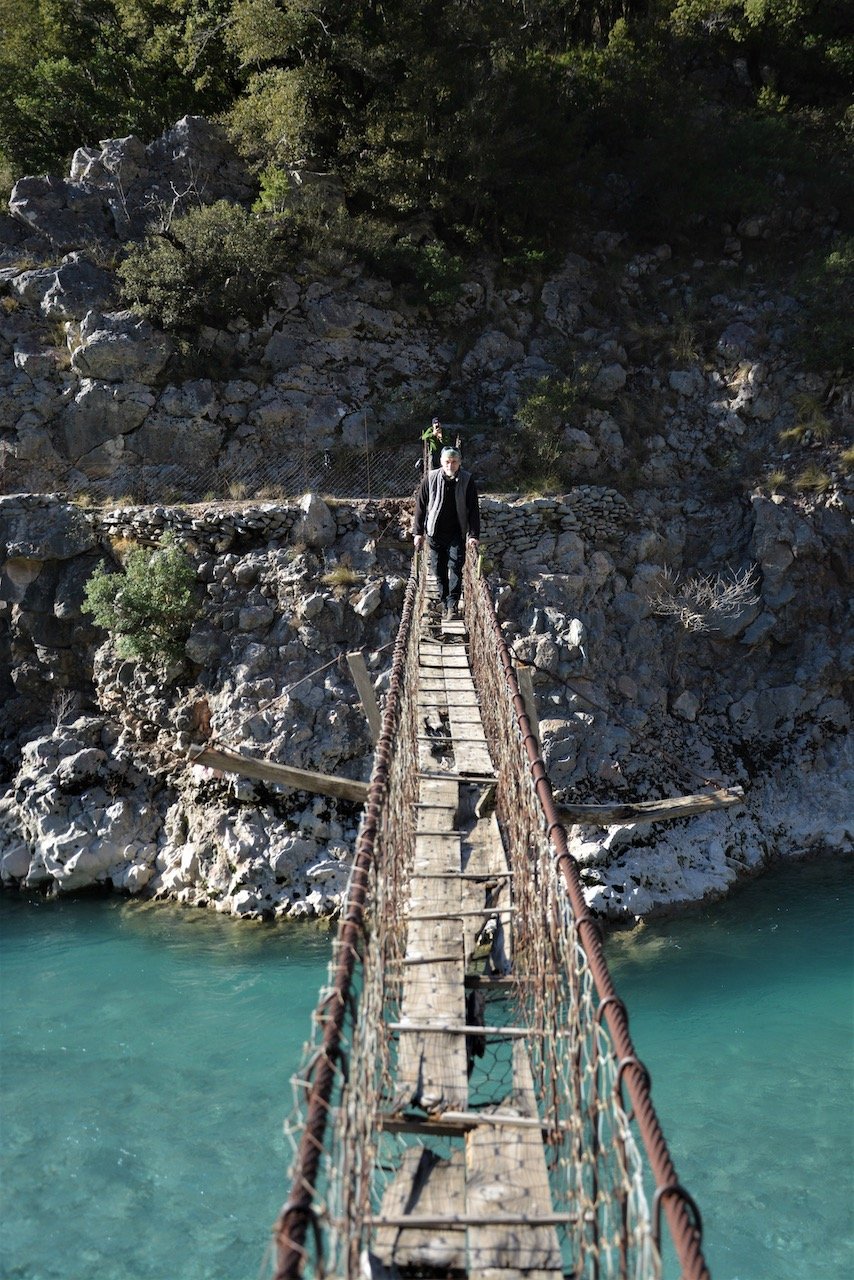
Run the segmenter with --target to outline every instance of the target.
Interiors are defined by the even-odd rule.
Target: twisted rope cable
[[[516,853],[531,858],[535,837],[523,820],[527,807],[524,782],[513,765],[514,755],[518,761],[520,744],[527,759],[531,787],[540,804],[540,826],[552,848],[553,864],[565,887],[572,924],[598,996],[597,1026],[606,1021],[617,1059],[616,1099],[619,1103],[624,1082],[631,1101],[633,1115],[655,1182],[653,1241],[658,1251],[662,1207],[685,1280],[708,1280],[709,1272],[701,1250],[702,1228],[696,1205],[679,1181],[652,1100],[648,1072],[638,1058],[630,1035],[626,1008],[617,995],[604,954],[600,924],[587,907],[577,863],[569,853],[566,829],[560,821],[551,787],[485,579],[477,576],[475,558],[469,555],[466,562],[466,617],[472,639],[472,664],[475,681],[479,686],[489,742],[495,745],[499,771],[499,813]],[[520,945],[535,943],[536,926],[520,910]],[[516,743],[510,743],[506,719],[500,713],[510,702],[515,715]],[[504,698],[497,697],[498,677],[503,676]]]

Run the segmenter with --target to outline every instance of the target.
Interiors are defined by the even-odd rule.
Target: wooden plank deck
[[[445,1160],[427,1147],[413,1146],[404,1150],[400,1170],[386,1189],[382,1200],[380,1218],[394,1219],[413,1214],[423,1217],[444,1216],[450,1207],[465,1203],[465,1153],[461,1146]],[[466,1270],[466,1231],[460,1226],[417,1228],[384,1225],[378,1228],[374,1238],[372,1252],[386,1268],[435,1270],[440,1273]]]
[[[548,1219],[553,1212],[542,1138],[538,1129],[505,1127],[496,1130],[485,1123],[468,1132],[466,1139],[466,1210],[469,1217],[487,1216],[499,1208],[504,1215]],[[561,1251],[555,1227],[543,1225],[506,1225],[499,1223],[467,1227],[467,1254],[470,1275],[476,1273],[480,1280],[509,1280],[513,1277],[536,1273],[556,1279],[563,1276]],[[496,1106],[495,1110],[514,1110],[529,1120],[538,1114],[527,1050],[520,1040],[513,1044],[513,1097]]]
[[[494,813],[476,821],[464,844],[462,864],[466,877],[461,886],[461,903],[463,911],[477,906],[494,908],[494,915],[480,919],[464,916],[464,936],[467,969],[505,973],[510,969],[512,957],[512,929],[509,911],[511,904],[511,880],[502,839]],[[469,876],[480,873],[482,880],[469,880]]]
[[[379,1280],[397,1280],[404,1275],[434,1276],[465,1275],[474,1280],[559,1280],[563,1264],[556,1226],[571,1216],[552,1209],[543,1140],[523,1029],[486,1026],[482,994],[466,986],[466,973],[506,974],[512,957],[512,880],[495,814],[479,804],[484,786],[466,779],[495,780],[464,643],[464,624],[458,619],[441,625],[441,641],[427,635],[421,641],[418,704],[420,772],[414,859],[406,905],[407,939],[402,969],[400,1019],[391,1025],[398,1042],[394,1099],[382,1126],[401,1137],[400,1163],[384,1190],[369,1257],[371,1274]],[[511,1040],[513,1082],[497,1085],[493,1104],[472,1110],[467,1082],[473,1031]]]
[[[460,917],[460,882],[455,874],[460,864],[460,837],[453,830],[458,804],[458,785],[426,779],[421,782],[419,796],[423,807],[419,809],[418,823],[448,824],[447,834],[415,834],[415,867],[407,909],[408,922],[401,1004],[401,1022],[419,1025],[465,1023],[465,963],[462,921]],[[464,1037],[440,1031],[423,1031],[399,1036],[395,1098],[396,1107],[421,1107],[429,1114],[466,1105],[468,1094],[466,1047]],[[422,882],[419,871],[434,878]],[[430,914],[435,918],[417,918]]]

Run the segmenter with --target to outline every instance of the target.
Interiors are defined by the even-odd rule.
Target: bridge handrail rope
[[[501,1145],[512,1150],[514,1133],[542,1131],[550,1197],[517,1223],[550,1261],[516,1267],[593,1280],[654,1280],[661,1275],[659,1237],[663,1210],[685,1280],[706,1280],[699,1212],[679,1182],[651,1100],[648,1074],[634,1051],[626,1011],[608,972],[598,923],[588,908],[487,583],[468,554],[464,597],[466,644],[436,645],[425,617],[425,557],[414,557],[392,663],[392,675],[348,892],[330,966],[331,986],[321,996],[304,1066],[295,1081],[296,1106],[289,1132],[295,1147],[290,1196],[275,1227],[276,1280],[386,1273],[381,1254],[404,1233],[413,1259],[453,1248],[473,1272],[490,1268],[479,1231],[498,1233],[516,1221],[512,1211],[466,1209],[428,1185],[432,1173],[468,1177],[488,1151],[474,1130],[508,1135]],[[440,918],[418,895],[441,878],[414,871],[416,841],[440,836],[433,803],[423,804],[426,785],[459,789],[460,808],[452,826],[465,827],[463,795],[492,795],[508,865],[502,883],[513,885],[510,905],[481,913],[469,897],[456,910],[462,930],[481,927],[468,919],[484,914],[511,944],[512,963],[485,971],[483,1001],[498,997],[498,1013],[449,1014],[430,1028],[471,1048],[469,1102],[413,1103],[406,1070],[413,1040],[427,1028],[401,1008],[427,965],[452,959],[438,951],[429,963],[407,939],[408,922]],[[452,735],[425,718],[437,670],[451,703],[461,665],[470,666],[479,710],[454,709],[464,744],[474,715],[481,717],[495,777],[469,776],[458,765]],[[436,769],[426,764],[425,730],[435,734]],[[413,1172],[417,1210],[400,1196]],[[650,1210],[642,1153],[655,1188]],[[476,884],[475,863],[470,861],[464,884]],[[432,1131],[434,1147],[417,1145]],[[478,905],[497,903],[490,890]],[[419,658],[425,636],[428,658]]]
[[[294,1163],[291,1196],[281,1211],[275,1227],[276,1278],[301,1276],[307,1256],[306,1239],[311,1224],[317,1253],[322,1250],[315,1202],[319,1181],[319,1171],[333,1094],[341,1081],[345,1024],[354,989],[357,964],[364,958],[366,935],[366,907],[370,889],[376,878],[376,849],[387,803],[390,773],[393,767],[393,749],[404,709],[402,691],[403,677],[416,629],[413,625],[420,584],[415,558],[406,590],[394,653],[381,734],[376,746],[368,796],[360,826],[345,908],[337,933],[331,989],[320,1001],[315,1018],[316,1025],[323,1024],[321,1045],[313,1058],[302,1136]]]
[[[658,1249],[660,1234],[660,1212],[663,1205],[684,1280],[702,1280],[710,1275],[701,1250],[702,1226],[698,1207],[678,1179],[652,1100],[649,1073],[637,1057],[629,1029],[627,1009],[615,990],[603,949],[601,925],[586,906],[578,864],[569,852],[567,834],[554,799],[551,786],[513,666],[511,655],[501,630],[486,578],[478,574],[476,558],[468,557],[466,565],[466,586],[467,610],[483,612],[491,642],[481,648],[480,660],[472,659],[476,685],[485,663],[498,657],[516,716],[519,736],[528,758],[531,781],[542,811],[548,839],[554,850],[554,860],[565,885],[579,941],[589,965],[599,1002],[596,1014],[597,1023],[606,1020],[618,1058],[617,1091],[621,1089],[623,1076],[632,1105],[632,1116],[637,1124],[655,1182],[655,1210],[654,1241]],[[482,696],[482,704],[489,705],[488,697]]]

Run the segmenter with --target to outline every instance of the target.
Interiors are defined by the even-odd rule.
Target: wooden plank
[[[516,667],[516,675],[520,693],[523,699],[532,732],[539,739],[539,722],[533,685],[531,670],[527,665],[522,664]]]
[[[462,921],[457,917],[460,907],[460,883],[453,875],[425,882],[415,875],[411,883],[407,902],[398,905],[410,915],[419,915],[413,904],[430,901],[433,918],[408,920],[405,961],[416,962],[406,965],[401,994],[401,1018],[423,1029],[399,1039],[395,1085],[395,1106],[420,1106],[430,1113],[467,1105],[468,1079],[465,1039],[436,1030],[437,1024],[463,1022],[465,1013],[464,962]],[[434,827],[441,821],[450,827],[458,820],[459,784],[424,778],[419,783],[418,821]],[[415,869],[435,873],[460,866],[460,838],[450,830],[437,834],[416,833]]]
[[[400,1169],[384,1191],[379,1217],[393,1220],[395,1225],[382,1225],[376,1229],[371,1252],[387,1267],[465,1271],[465,1229],[460,1225],[445,1225],[447,1207],[462,1204],[465,1193],[465,1156],[462,1148],[455,1150],[447,1160],[427,1148],[412,1145],[404,1150]],[[413,1214],[433,1221],[429,1227],[415,1228],[397,1225]]]
[[[528,1216],[533,1219],[555,1219],[548,1179],[543,1142],[538,1128],[501,1128],[498,1132],[482,1124],[466,1135],[466,1214],[485,1217],[498,1206],[507,1215]],[[556,1280],[564,1274],[558,1235],[553,1226],[539,1225],[515,1226],[492,1224],[467,1228],[467,1251],[470,1275],[475,1270],[479,1277],[494,1271],[503,1280],[521,1273],[542,1272]],[[522,1042],[513,1046],[514,1093],[512,1109],[527,1117],[538,1117],[527,1050]],[[506,1102],[497,1106],[495,1110],[510,1110]]]
[[[278,783],[292,788],[354,801],[366,804],[369,784],[315,772],[243,755],[226,747],[205,747],[199,752],[188,756],[192,763],[202,765],[225,772],[232,772],[245,776]]]
[[[494,774],[494,767],[485,740],[481,742],[465,741],[455,736],[452,744],[455,770],[462,774],[473,773],[479,776]]]
[[[370,730],[372,740],[376,745],[381,733],[381,717],[374,688],[372,683],[361,651],[355,651],[347,654],[347,659],[362,705]]]
[[[377,1127],[389,1132],[441,1136],[451,1136],[466,1132],[481,1125],[496,1127],[530,1128],[539,1130],[544,1141],[557,1133],[571,1131],[575,1126],[565,1121],[548,1128],[540,1119],[511,1113],[474,1111],[464,1112],[445,1111],[438,1119],[420,1116],[382,1113],[377,1116]]]
[[[605,826],[623,822],[638,823],[668,820],[675,818],[691,816],[712,810],[743,803],[744,793],[740,785],[705,793],[700,793],[669,799],[631,803],[593,804],[563,804],[558,807],[558,813],[561,820],[577,823],[587,823]]]
[[[464,910],[470,910],[481,904],[495,908],[495,927],[484,927],[485,922],[472,917],[465,917],[464,932],[467,968],[473,965],[490,968],[500,973],[506,973],[511,966],[512,936],[509,917],[505,914],[511,903],[511,890],[507,860],[499,828],[494,812],[476,822],[465,840],[463,848],[463,869],[467,879],[461,884],[461,904]],[[479,872],[484,877],[480,886],[468,878]]]
[[[459,805],[459,792],[457,784],[441,779],[427,779],[421,781],[419,785],[419,803],[424,804],[432,804]]]
[[[455,768],[460,772],[476,772],[481,773],[494,771],[481,723],[479,734],[472,724],[471,709],[471,697],[476,696],[473,680],[469,669],[467,677],[471,680],[469,698],[464,700],[459,695],[463,690],[452,689],[449,685],[447,692],[447,704],[448,724],[453,746]]]

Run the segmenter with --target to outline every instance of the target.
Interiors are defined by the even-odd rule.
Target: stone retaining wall
[[[94,538],[126,538],[146,544],[155,544],[166,530],[206,551],[222,553],[238,542],[290,541],[305,512],[299,502],[268,502],[244,503],[239,510],[213,505],[191,509],[159,505],[100,509],[72,508],[90,527]],[[593,544],[610,541],[624,534],[632,520],[632,509],[624,497],[612,489],[581,485],[564,495],[523,500],[482,496],[482,539],[491,556],[512,551],[519,554],[538,549],[545,538],[572,532]],[[408,532],[409,501],[387,499],[334,504],[330,509],[339,537],[354,530],[361,523],[363,510],[383,511],[390,520],[397,515]],[[0,497],[0,527],[13,525],[32,511],[68,507],[66,496],[55,494],[19,494]],[[22,554],[9,543],[3,554]]]

